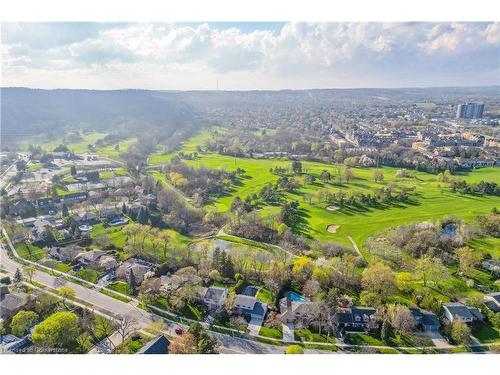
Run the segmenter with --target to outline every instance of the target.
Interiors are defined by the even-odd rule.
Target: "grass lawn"
[[[469,246],[475,249],[479,249],[490,255],[494,259],[500,260],[500,238],[488,237],[483,237],[481,238],[477,238],[469,242]]]
[[[86,268],[81,268],[81,269],[75,272],[73,275],[77,277],[93,283],[96,283],[99,276],[99,272],[95,270]]]
[[[483,343],[500,343],[500,330],[496,329],[491,325],[487,323],[475,324],[471,334],[478,339]]]
[[[121,345],[114,350],[114,353],[119,354],[134,354],[138,352],[149,340],[149,338],[143,335],[139,334],[134,334],[133,336],[128,339]]]
[[[279,326],[271,328],[263,326],[260,328],[259,335],[261,336],[270,337],[270,338],[283,339],[282,328],[283,327]]]
[[[428,337],[424,335],[415,336],[410,334],[401,334],[399,335],[394,335],[389,338],[388,343],[391,346],[401,347],[424,346],[434,346],[432,340]]]
[[[100,290],[100,294],[101,293],[108,296],[116,299],[126,303],[130,302],[130,299],[123,297],[122,296],[112,292],[110,292],[106,290],[105,291],[104,289]]]
[[[265,288],[261,288],[257,294],[256,296],[260,301],[270,305],[274,304],[277,297],[273,292]]]
[[[316,333],[307,328],[303,328],[301,329],[295,329],[295,340],[300,341],[302,340],[310,342],[316,342],[335,343],[335,339],[334,337],[323,334]]]
[[[48,253],[44,250],[31,244],[23,243],[19,243],[15,245],[15,248],[19,256],[25,259],[36,262],[37,261],[46,257]]]
[[[106,287],[108,288],[123,294],[128,295],[129,295],[128,285],[126,282],[118,281],[110,284]]]
[[[113,177],[124,176],[129,176],[129,174],[126,170],[122,168],[119,168],[113,171],[103,171],[99,173],[99,175],[100,179],[104,180],[108,179],[112,179]]]
[[[101,147],[96,148],[96,153],[101,156],[110,158],[115,159],[119,159],[122,153],[126,151],[129,146],[137,142],[137,140],[134,136],[133,138],[129,138],[118,141],[119,149],[120,150],[116,150],[116,143],[109,145]]]
[[[72,269],[72,265],[67,263],[63,263],[53,260],[48,260],[44,262],[43,263],[44,266],[52,268],[61,272],[67,273]]]
[[[187,318],[199,321],[203,320],[204,316],[203,309],[201,305],[197,303],[190,303],[182,310],[180,315],[182,315]]]
[[[177,154],[176,152],[170,152],[168,153],[154,153],[149,156],[148,160],[148,164],[153,165],[163,164],[170,160],[173,156]]]
[[[34,163],[30,165],[29,166],[27,169],[28,172],[34,172],[39,170],[43,168],[43,164],[41,163]]]
[[[382,346],[388,346],[383,341],[373,336],[367,334],[361,333],[349,333],[348,335],[349,339],[349,343],[355,345],[361,345]]]

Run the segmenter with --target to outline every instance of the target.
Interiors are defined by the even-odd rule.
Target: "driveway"
[[[292,342],[295,340],[294,331],[294,324],[292,323],[284,323],[282,324],[283,340],[285,342]]]
[[[430,338],[437,349],[451,349],[453,346],[449,344],[445,338],[438,332],[430,331],[426,331],[425,334]]]
[[[258,335],[261,327],[263,323],[263,319],[261,318],[256,318],[252,317],[247,327],[250,335],[254,336]]]

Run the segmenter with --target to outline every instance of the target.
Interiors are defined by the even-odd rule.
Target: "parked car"
[[[179,327],[175,329],[175,333],[178,335],[182,335],[184,332],[185,331],[181,328]]]

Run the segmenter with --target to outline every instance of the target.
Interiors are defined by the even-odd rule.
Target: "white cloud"
[[[238,28],[219,29],[217,24],[203,24],[193,27],[168,24],[2,24],[3,84],[38,86],[39,74],[54,77],[53,86],[73,86],[77,81],[81,86],[83,77],[93,84],[101,80],[111,87],[200,88],[218,79],[231,81],[230,88],[270,88],[333,85],[354,86],[363,74],[367,85],[394,81],[394,77],[412,74],[410,82],[426,84],[427,75],[448,74],[456,80],[457,75],[435,67],[452,67],[465,61],[472,70],[475,66],[487,67],[490,79],[498,76],[498,59],[491,58],[499,53],[500,29],[497,23],[287,23],[277,34],[267,30],[242,31]],[[498,78],[489,83],[498,83]]]

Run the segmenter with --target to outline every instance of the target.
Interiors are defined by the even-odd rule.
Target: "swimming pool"
[[[300,302],[304,302],[305,300],[306,299],[302,296],[292,291],[289,291],[288,294],[288,296],[291,300]]]

